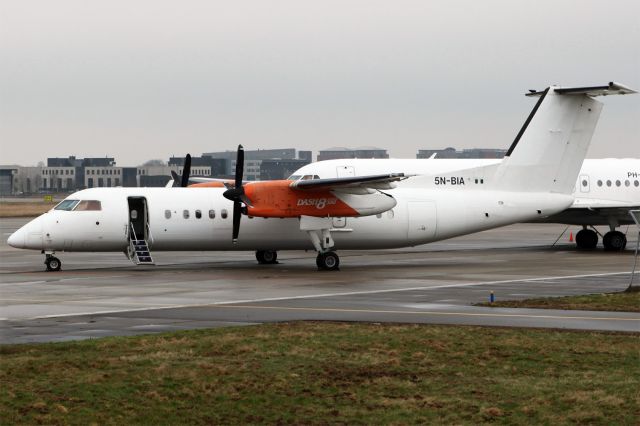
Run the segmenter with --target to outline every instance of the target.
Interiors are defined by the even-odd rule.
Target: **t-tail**
[[[617,83],[611,82],[607,85],[590,87],[563,87],[551,86],[543,91],[533,91],[526,96],[539,97],[537,102],[490,181],[492,187],[506,191],[548,192],[566,194],[571,194],[594,132],[603,104],[593,98],[597,96],[632,94],[636,91]]]

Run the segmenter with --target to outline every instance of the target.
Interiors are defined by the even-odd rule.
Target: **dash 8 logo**
[[[297,206],[314,206],[318,209],[322,209],[328,205],[334,205],[338,202],[336,198],[316,198],[318,199],[312,198],[308,198],[306,199],[298,199]]]

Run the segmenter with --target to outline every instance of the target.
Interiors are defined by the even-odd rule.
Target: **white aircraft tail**
[[[612,82],[606,86],[565,88],[552,86],[543,91],[530,93],[526,96],[539,96],[538,101],[496,171],[490,184],[498,189],[532,192],[549,192],[571,194],[596,126],[603,105],[592,97],[619,94],[629,94],[637,92],[622,85]]]

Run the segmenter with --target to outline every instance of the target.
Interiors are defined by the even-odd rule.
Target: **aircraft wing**
[[[290,188],[297,190],[337,190],[343,192],[350,192],[357,193],[361,191],[385,189],[392,189],[395,187],[394,182],[406,179],[411,176],[402,173],[395,173],[391,174],[386,174],[363,176],[332,178],[323,179],[301,180],[295,181],[290,184]]]
[[[226,186],[227,184],[232,186],[236,185],[235,184],[233,179],[209,178],[205,177],[189,177],[189,182],[192,183],[202,183],[217,182],[222,184]],[[243,181],[244,184],[247,181]]]
[[[639,202],[629,202],[613,200],[576,198],[573,205],[569,208],[561,212],[543,219],[536,220],[535,222],[560,223],[589,226],[608,225],[611,223],[617,223],[620,225],[625,225],[634,224],[628,211],[640,208]]]
[[[576,197],[573,204],[570,208],[584,208],[591,209],[618,208],[627,210],[632,209],[637,209],[639,204],[637,201],[635,202],[612,200],[602,199],[582,198]]]

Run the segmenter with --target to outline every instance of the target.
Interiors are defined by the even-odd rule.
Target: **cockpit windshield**
[[[303,175],[305,176],[299,175],[292,175],[287,179],[290,180],[294,181],[301,180],[314,180],[319,179],[321,178],[317,175]]]
[[[79,202],[79,200],[64,200],[54,207],[55,210],[61,210],[68,211],[73,210],[73,209]]]
[[[101,202],[97,200],[82,200],[75,206],[74,211],[100,211],[101,209]]]
[[[65,200],[60,203],[54,207],[54,210],[73,211],[101,211],[101,202],[97,200]]]

